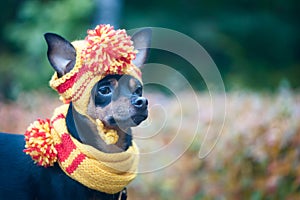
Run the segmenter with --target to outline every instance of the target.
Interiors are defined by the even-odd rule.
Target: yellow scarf
[[[33,160],[38,164],[45,167],[52,166],[56,161],[61,168],[68,176],[89,188],[99,191],[111,194],[119,192],[135,178],[139,159],[138,157],[139,151],[133,140],[132,145],[127,151],[119,153],[104,153],[91,146],[81,143],[70,135],[68,132],[65,120],[69,104],[58,107],[54,112],[54,114],[51,120],[38,120],[29,126],[25,134],[25,139],[26,143],[24,152],[32,157]]]

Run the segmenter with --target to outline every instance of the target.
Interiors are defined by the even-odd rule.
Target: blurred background
[[[300,199],[300,148],[300,98],[299,94],[300,78],[300,0],[263,0],[259,1],[239,0],[220,1],[214,0],[207,1],[201,0],[156,0],[148,1],[126,0],[11,0],[1,1],[0,42],[0,131],[23,133],[29,123],[39,117],[50,117],[54,108],[60,104],[55,94],[48,86],[48,82],[53,72],[46,58],[46,44],[43,37],[44,32],[56,32],[71,41],[84,38],[87,30],[100,23],[109,23],[118,28],[132,29],[142,27],[162,27],[172,29],[187,35],[200,43],[214,60],[223,78],[227,93],[227,116],[221,139],[212,153],[205,159],[198,159],[200,143],[204,136],[199,134],[193,143],[180,159],[164,170],[140,176],[129,189],[131,199],[196,199]],[[204,132],[209,126],[212,130],[222,123],[222,119],[211,121],[209,110],[205,109],[211,100],[204,82],[192,69],[186,61],[167,52],[153,50],[148,61],[167,65],[177,70],[187,78],[197,93],[202,112],[200,118],[199,133]],[[176,125],[175,119],[178,115],[178,106],[175,99],[160,93],[148,94],[152,102],[167,102],[164,109],[174,116],[174,122],[165,127],[165,133],[172,133]],[[183,124],[186,138],[192,138],[193,134],[189,135],[189,128],[195,117],[199,118],[191,104],[182,104],[183,117],[187,123]],[[160,134],[155,139],[167,143],[173,136],[169,134]],[[153,118],[151,127],[155,127],[155,118]]]
[[[1,76],[0,85],[1,99],[15,99],[21,91],[36,89],[47,86],[47,80],[51,71],[45,58],[46,45],[42,35],[46,32],[55,32],[71,40],[85,38],[87,28],[94,28],[97,23],[110,23],[119,28],[129,29],[148,26],[169,28],[185,34],[198,41],[209,53],[218,67],[228,90],[238,88],[249,88],[257,90],[276,90],[283,81],[295,90],[300,84],[300,30],[299,11],[300,3],[296,0],[283,1],[279,0],[273,1],[266,0],[262,1],[242,1],[232,0],[224,2],[214,0],[210,1],[192,0],[139,1],[135,0],[80,0],[76,1],[68,0],[12,0],[8,2],[1,2],[0,40]],[[167,62],[173,67],[181,68],[182,63],[175,59],[168,59],[170,55],[158,56],[153,51],[151,61]],[[182,71],[188,76],[192,76],[192,73]]]

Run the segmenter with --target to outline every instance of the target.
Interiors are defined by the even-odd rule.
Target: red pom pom
[[[55,149],[54,142],[52,137],[51,132],[52,127],[49,119],[44,120],[38,119],[38,120],[32,123],[27,129],[26,133],[24,134],[25,138],[25,147],[24,152],[32,157],[32,158],[38,165],[46,167],[51,166],[57,161],[57,150]]]

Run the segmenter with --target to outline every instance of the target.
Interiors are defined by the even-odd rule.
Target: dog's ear
[[[136,59],[132,61],[138,68],[142,67],[147,58],[149,53],[149,49],[151,45],[152,30],[150,28],[146,28],[141,30],[140,30],[133,34],[132,39],[134,46],[135,49],[139,51],[138,52],[136,56]]]
[[[45,33],[44,36],[48,46],[47,56],[50,63],[57,73],[59,78],[60,77],[72,70],[75,64],[76,60],[76,51],[72,44],[68,41],[62,37],[56,34],[52,33]]]

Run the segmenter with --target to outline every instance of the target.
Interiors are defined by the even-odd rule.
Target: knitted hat
[[[127,35],[125,30],[115,30],[111,25],[99,25],[93,30],[87,30],[87,37],[83,40],[75,41],[71,43],[75,47],[76,53],[76,62],[74,68],[69,72],[61,77],[58,77],[56,72],[50,81],[50,86],[58,92],[65,103],[72,102],[77,111],[81,114],[85,115],[87,110],[88,104],[93,86],[99,81],[107,75],[112,74],[117,74],[121,75],[126,74],[134,77],[141,81],[141,71],[132,62],[136,56],[137,50],[134,50],[133,42],[131,40],[130,36]]]

